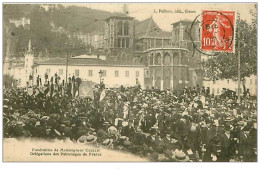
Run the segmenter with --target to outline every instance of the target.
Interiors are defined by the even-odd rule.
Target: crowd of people
[[[3,122],[5,138],[43,138],[54,142],[58,141],[71,142],[112,149],[131,153],[153,161],[196,162],[219,162],[242,161],[246,162],[257,161],[257,113],[256,100],[245,94],[240,104],[234,94],[227,90],[223,90],[222,94],[218,96],[211,94],[209,88],[199,87],[185,88],[179,93],[168,90],[163,91],[156,89],[142,90],[139,86],[128,88],[122,87],[115,89],[105,89],[96,85],[94,89],[94,98],[84,98],[74,97],[69,93],[63,92],[47,93],[43,90],[36,93],[30,93],[24,88],[4,89],[4,118]]]

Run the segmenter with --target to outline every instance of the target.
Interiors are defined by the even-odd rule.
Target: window
[[[123,34],[122,30],[123,32],[123,25],[122,21],[119,21],[118,24],[118,35],[122,35]]]
[[[92,76],[93,75],[93,71],[92,70],[88,70],[88,76]]]
[[[136,71],[136,77],[139,77],[139,71]]]
[[[118,38],[118,46],[116,46],[120,48],[121,46],[121,38]]]
[[[37,73],[37,68],[36,70],[36,75]],[[20,68],[19,71],[20,73]]]
[[[124,25],[124,35],[128,35],[128,22],[125,22]]]
[[[78,77],[79,77],[79,70],[77,68],[75,71],[75,76]]]
[[[129,77],[129,71],[125,71],[125,77]]]
[[[105,77],[106,77],[106,70],[103,70],[103,72],[102,76]]]
[[[184,33],[183,35],[184,31],[184,28],[181,28],[180,31],[180,40],[183,40],[184,38]]]
[[[219,88],[217,88],[217,94],[219,94]]]
[[[46,73],[49,75],[51,71],[50,69],[46,69]]]
[[[212,94],[215,94],[215,90],[216,89],[212,88]]]
[[[229,78],[227,81],[227,84],[229,84]]]
[[[18,82],[19,87],[21,84],[21,79],[19,77]]]
[[[126,42],[126,48],[129,48],[129,39],[127,37]]]
[[[62,75],[63,73],[63,69],[59,69],[59,75]]]
[[[250,84],[252,84],[252,79],[250,79]]]
[[[125,48],[125,39],[123,37],[122,42],[122,48]]]
[[[115,71],[115,77],[119,77],[119,72],[117,71]]]

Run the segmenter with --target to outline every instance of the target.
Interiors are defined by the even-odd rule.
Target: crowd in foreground
[[[63,93],[57,92],[50,95],[40,91],[36,94],[29,94],[23,89],[4,89],[4,122],[4,138],[41,138],[52,141],[63,141],[102,147],[132,153],[138,156],[154,161],[193,162],[222,162],[239,161],[248,162],[257,161],[257,113],[256,100],[252,99],[246,92],[242,98],[242,103],[238,104],[237,96],[228,89],[223,89],[222,94],[218,96],[211,95],[209,89],[204,87],[184,88],[182,92],[176,93],[169,90],[161,91],[157,89],[143,90],[139,87],[126,88],[122,86],[117,89],[103,89],[97,86],[94,90],[94,99],[74,97],[68,92]]]

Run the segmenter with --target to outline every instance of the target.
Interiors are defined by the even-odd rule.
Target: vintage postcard
[[[3,3],[3,162],[50,162],[54,161],[77,162],[101,161],[148,162],[257,162],[257,3],[251,3],[149,3],[129,3],[51,4],[15,4]]]

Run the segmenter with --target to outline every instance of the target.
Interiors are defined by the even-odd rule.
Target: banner
[[[93,89],[92,85],[93,87],[93,82],[89,81],[84,81],[80,84],[79,91],[79,97],[88,97],[92,99],[94,99]]]
[[[33,94],[33,87],[28,87],[27,91],[28,95],[32,96]]]
[[[106,93],[105,88],[100,95],[100,101],[102,101],[106,95]]]

